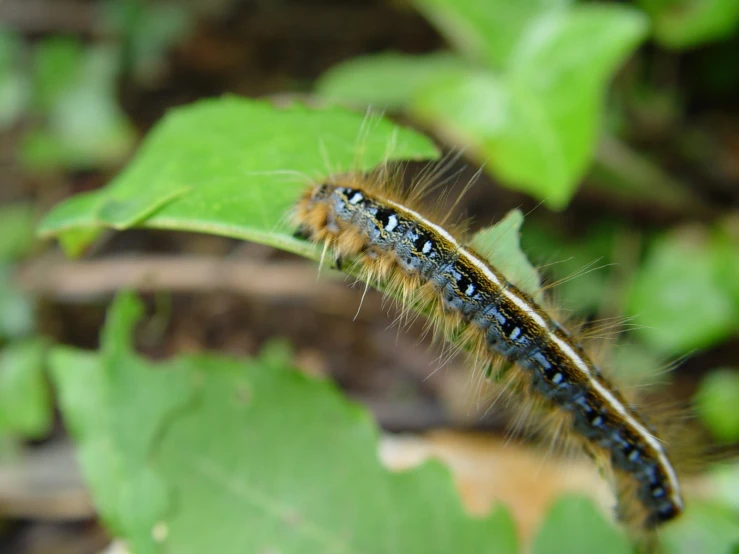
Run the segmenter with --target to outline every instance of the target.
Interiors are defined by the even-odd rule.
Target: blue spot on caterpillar
[[[471,342],[478,358],[487,361],[499,355],[520,368],[516,389],[547,405],[563,417],[569,430],[595,459],[605,461],[613,472],[619,499],[619,514],[631,524],[641,529],[652,529],[678,516],[684,508],[678,478],[664,446],[641,415],[623,397],[566,330],[554,320],[527,294],[512,284],[499,272],[445,229],[421,214],[391,192],[385,190],[369,177],[353,175],[316,185],[306,192],[295,209],[295,219],[301,234],[332,248],[340,258],[358,257],[369,280],[379,278],[395,284],[400,297],[411,298],[416,294],[432,309],[432,317],[453,323],[445,326],[461,329],[476,339]]]

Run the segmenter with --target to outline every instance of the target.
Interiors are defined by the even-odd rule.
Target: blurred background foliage
[[[0,516],[1,552],[100,552],[116,536],[143,553],[169,539],[183,552],[182,541],[219,539],[200,530],[207,520],[196,507],[213,501],[212,521],[237,534],[241,520],[225,523],[229,513],[245,511],[244,501],[223,499],[244,483],[217,487],[200,473],[192,488],[178,488],[193,475],[179,460],[193,444],[233,462],[232,471],[248,473],[260,460],[210,441],[212,427],[185,419],[168,431],[155,460],[149,463],[150,442],[189,397],[212,424],[225,414],[265,434],[257,444],[273,456],[314,461],[305,474],[326,487],[341,487],[314,452],[334,432],[360,438],[336,452],[357,467],[366,463],[389,499],[406,487],[371,464],[377,440],[361,412],[311,381],[296,383],[279,370],[274,382],[262,383],[230,361],[189,355],[206,349],[256,360],[246,363],[282,368],[295,364],[314,376],[333,378],[344,393],[366,405],[384,430],[410,434],[442,428],[471,431],[476,439],[501,436],[505,415],[470,408],[469,378],[462,370],[434,373],[437,355],[417,344],[422,331],[397,334],[371,294],[355,324],[349,325],[361,297],[328,277],[316,285],[314,268],[265,246],[196,233],[132,229],[117,234],[74,224],[52,233],[85,259],[66,262],[54,244],[35,239],[38,219],[66,198],[103,189],[134,157],[138,145],[169,109],[227,93],[264,98],[282,109],[297,100],[317,109],[347,106],[362,114],[369,107],[431,136],[443,151],[461,151],[459,186],[483,167],[477,183],[459,203],[478,229],[519,206],[526,215],[521,231],[522,249],[552,284],[559,310],[601,335],[597,321],[613,321],[623,335],[608,357],[629,382],[652,385],[649,399],[672,398],[694,407],[696,431],[715,459],[732,459],[739,442],[739,69],[739,3],[734,0],[636,0],[629,2],[462,0],[271,1],[267,0],[6,0],[0,4]],[[500,551],[573,552],[608,543],[616,553],[632,549],[582,498],[564,497],[528,525],[522,522],[533,506],[493,512],[486,529],[451,506],[445,517],[451,533],[464,529],[469,551],[495,540]],[[687,489],[698,497],[694,510],[664,538],[668,552],[739,552],[739,467],[726,462],[702,470]],[[295,442],[286,425],[259,426],[275,414],[262,407],[254,415],[217,405],[217,394],[259,394],[279,405],[285,386],[299,405],[337,405],[335,427],[317,417],[302,443],[283,453],[273,441]],[[170,359],[178,372],[203,381],[201,388],[138,393],[142,383],[158,379],[141,369],[138,385],[116,367],[149,367],[128,351],[133,343],[151,358]],[[119,299],[98,353],[105,313],[116,290],[142,289],[149,314],[133,333],[135,299]],[[410,474],[438,499],[450,494],[446,473],[435,465]],[[585,516],[594,532],[575,546],[559,541]],[[409,505],[408,530],[423,529],[428,507]],[[413,541],[422,531],[396,535],[406,551],[445,547]],[[186,499],[176,517],[170,515],[166,498],[174,493]],[[200,128],[182,126],[183,141],[198,145]],[[239,442],[240,428],[225,429],[223,443]],[[290,348],[263,346],[276,336],[288,338]],[[292,500],[298,505],[321,493],[307,489]],[[160,150],[162,160],[177,149],[176,136]],[[286,139],[286,148],[307,148],[304,141]],[[84,478],[72,462],[76,444]],[[283,544],[285,552],[316,551]],[[136,434],[148,422],[152,435]],[[256,514],[249,529],[262,529]],[[372,486],[356,489],[371,498]]]

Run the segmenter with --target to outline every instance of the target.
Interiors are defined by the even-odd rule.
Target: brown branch
[[[15,281],[25,292],[66,301],[88,301],[92,298],[110,295],[121,289],[134,289],[144,292],[228,292],[275,301],[302,301],[318,307],[322,312],[355,314],[362,288],[351,289],[345,282],[346,278],[337,272],[325,272],[319,276],[315,265],[292,261],[282,262],[262,260],[227,259],[205,256],[131,256],[85,261],[73,261],[59,260],[54,256],[31,261],[21,266],[15,274]],[[361,314],[366,317],[372,312],[365,303]]]
[[[84,33],[92,30],[95,17],[95,7],[92,3],[70,0],[2,0],[0,4],[0,21],[3,25],[23,32],[32,33],[57,32]]]

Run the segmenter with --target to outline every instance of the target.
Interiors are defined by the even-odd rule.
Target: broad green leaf
[[[698,414],[703,422],[711,431],[714,437],[725,443],[734,443],[739,442],[739,402],[739,371],[735,369],[720,369],[712,372],[704,378],[695,396],[694,403]]]
[[[640,327],[638,331],[644,340],[661,352],[671,354],[685,353],[697,348],[707,347],[724,339],[739,330],[739,306],[734,295],[735,277],[729,279],[725,272],[725,266],[727,253],[723,240],[716,236],[707,236],[701,229],[683,227],[657,240],[649,252],[634,281],[629,294],[627,309]]]
[[[735,0],[638,0],[638,4],[652,17],[654,24],[654,33],[658,41],[664,45],[673,48],[689,48],[714,40],[718,40],[730,36],[739,26],[739,3]]]
[[[444,51],[425,55],[417,56],[395,53],[387,53],[356,58],[333,67],[320,78],[316,86],[317,94],[329,100],[335,100],[352,105],[380,107],[393,110],[399,110],[409,105],[414,97],[431,82],[443,75],[464,75],[469,64],[464,60]]]
[[[487,62],[491,68],[501,68],[507,65],[510,54],[531,22],[542,14],[564,9],[571,0],[525,0],[513,2],[509,0],[413,0],[416,6],[446,37],[449,42],[460,52],[471,58]]]
[[[102,339],[102,353],[97,355],[63,347],[53,348],[50,358],[51,371],[66,424],[78,445],[78,456],[99,513],[115,535],[125,538],[138,554],[158,551],[152,536],[152,528],[166,513],[172,502],[165,478],[152,468],[150,458],[167,422],[189,404],[195,387],[188,363],[181,361],[155,365],[136,356],[130,349],[132,326],[142,313],[142,306],[127,296],[121,296],[110,311]]]
[[[29,203],[16,202],[0,206],[0,263],[16,261],[26,255],[30,250],[34,241],[34,219],[33,206]]]
[[[520,249],[520,229],[523,222],[523,215],[519,209],[511,211],[499,222],[495,225],[478,231],[471,239],[470,246],[483,256],[511,282],[534,298],[537,302],[541,302],[543,298],[540,279],[538,273]]]
[[[507,185],[541,199],[552,208],[559,209],[568,203],[588,166],[598,137],[605,86],[611,74],[646,34],[645,20],[639,13],[625,7],[606,5],[576,6],[567,12],[552,12],[532,22],[511,54],[508,70],[499,76],[481,70],[462,76],[444,76],[421,91],[412,106],[413,112],[458,143],[469,146],[479,161],[484,162],[489,173],[504,180]]]
[[[575,495],[566,495],[559,498],[549,511],[542,526],[534,540],[532,554],[623,554],[632,554],[633,550],[629,541],[625,536],[606,521],[589,498]]]
[[[4,339],[19,339],[27,336],[34,330],[34,307],[32,299],[20,290],[12,280],[12,266],[0,263],[0,343]]]
[[[42,438],[49,432],[53,419],[53,409],[44,371],[46,346],[43,340],[35,339],[13,343],[0,351],[0,433],[13,435],[26,438]]]
[[[515,535],[509,515],[501,509],[481,520],[464,513],[448,473],[437,461],[397,474],[382,468],[377,457],[377,430],[365,411],[343,399],[329,383],[316,381],[285,366],[285,355],[272,349],[255,360],[238,361],[213,355],[184,356],[167,364],[151,364],[130,352],[131,328],[141,313],[141,305],[129,295],[119,297],[110,313],[100,356],[61,348],[53,358],[53,375],[61,393],[63,414],[79,443],[83,468],[106,523],[136,552],[227,553],[236,552],[327,553],[334,552],[433,553],[490,551],[502,554],[515,553]]]
[[[434,158],[438,153],[432,143],[422,136],[379,119],[367,118],[342,109],[314,110],[296,104],[286,108],[275,108],[267,102],[228,97],[204,101],[173,110],[150,134],[129,166],[104,189],[72,198],[54,209],[41,224],[40,233],[45,236],[58,236],[73,231],[77,234],[71,245],[76,251],[92,238],[94,230],[109,227],[120,229],[137,226],[206,232],[260,242],[307,255],[316,254],[305,242],[293,238],[288,216],[291,208],[308,185],[329,175],[354,169],[367,170],[385,160]]]
[[[367,120],[353,113],[339,109],[316,111],[296,105],[286,109],[276,109],[265,103],[231,98],[204,102],[173,112],[149,137],[131,166],[103,190],[75,197],[57,207],[41,224],[41,234],[59,236],[67,251],[78,255],[103,226],[124,229],[133,225],[208,232],[265,243],[310,257],[318,257],[319,251],[305,242],[293,238],[288,216],[290,209],[309,184],[333,173],[355,169],[368,169],[389,158],[412,159],[435,156],[436,151],[428,139],[379,119]],[[539,282],[528,268],[521,275],[515,274],[525,263],[521,253],[512,264],[513,252],[518,250],[516,236],[521,217],[507,227],[498,225],[493,233],[507,234],[512,241],[506,241],[506,269],[531,285]]]

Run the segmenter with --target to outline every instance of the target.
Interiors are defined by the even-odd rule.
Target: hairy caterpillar
[[[440,324],[435,326],[446,337],[464,343],[476,358],[488,365],[498,356],[515,365],[511,388],[555,411],[564,425],[592,457],[607,467],[613,475],[619,503],[619,516],[634,527],[650,530],[678,516],[684,508],[679,482],[665,447],[647,422],[618,391],[568,331],[535,302],[441,224],[421,214],[418,205],[423,186],[406,195],[384,168],[370,175],[346,174],[312,186],[301,198],[293,214],[301,234],[334,250],[339,266],[344,258],[355,258],[367,281],[378,279],[407,305],[421,306]]]

